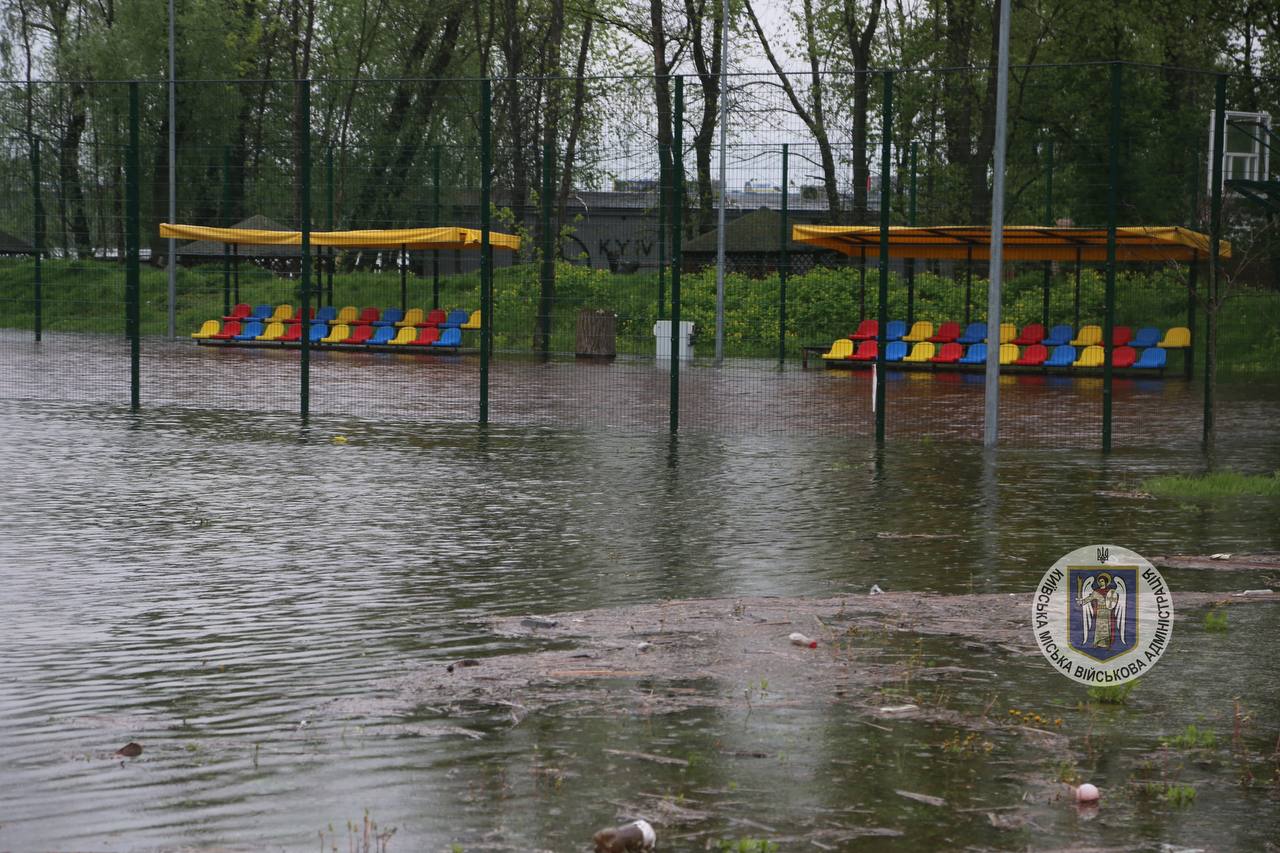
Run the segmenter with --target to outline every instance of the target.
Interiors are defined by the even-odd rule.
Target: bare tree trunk
[[[706,0],[685,0],[686,13],[691,32],[691,46],[694,65],[700,81],[703,96],[701,120],[693,139],[695,153],[698,193],[697,234],[711,230],[715,210],[711,173],[711,149],[717,125],[723,51],[723,4],[717,2],[711,22],[713,27],[711,56],[708,58],[703,42],[705,29],[702,22],[706,13]]]
[[[860,26],[858,20],[858,0],[844,0],[842,19],[847,45],[854,62],[854,93],[852,145],[854,161],[853,213],[854,223],[860,225],[866,224],[868,217],[868,186],[870,174],[868,144],[868,109],[870,78],[869,73],[872,40],[875,34],[881,9],[881,0],[871,0],[865,28]],[[881,176],[881,180],[887,180],[887,176]]]
[[[92,254],[92,245],[79,166],[81,140],[88,120],[84,100],[85,91],[83,83],[75,82],[70,87],[71,102],[69,119],[59,145],[59,162],[61,193],[72,240],[78,256],[89,258]]]

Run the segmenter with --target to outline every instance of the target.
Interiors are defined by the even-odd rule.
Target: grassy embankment
[[[1224,471],[1195,475],[1172,475],[1160,476],[1144,481],[1141,486],[1142,491],[1165,497],[1190,498],[1206,498],[1236,496],[1280,497],[1280,471],[1269,475],[1249,475],[1231,471]]]
[[[553,350],[572,351],[577,310],[601,307],[618,314],[618,352],[649,353],[653,348],[652,326],[657,316],[657,273],[651,270],[622,275],[560,263],[557,270],[557,301],[553,321]],[[44,327],[51,331],[123,332],[124,272],[117,263],[46,260],[43,265]],[[825,344],[848,333],[857,322],[862,304],[856,268],[819,269],[788,278],[787,352],[794,357],[802,344]],[[1222,374],[1262,375],[1280,372],[1280,293],[1256,293],[1228,303],[1221,321],[1219,354]],[[726,276],[726,354],[735,357],[776,356],[778,335],[778,276],[755,279],[737,273]],[[1186,323],[1186,290],[1174,272],[1124,273],[1119,275],[1116,323],[1167,327]],[[530,264],[495,270],[495,341],[497,348],[516,351],[531,347],[539,294],[538,266]],[[184,334],[223,312],[223,276],[220,263],[178,270],[177,328]],[[13,258],[0,264],[0,327],[31,328],[33,321],[32,261]],[[923,272],[915,278],[915,318],[937,322],[963,319],[963,287],[951,279]],[[335,302],[340,305],[394,305],[399,303],[399,275],[358,272],[335,276]],[[708,350],[714,320],[715,270],[683,275],[682,318],[697,324],[699,351]],[[1041,320],[1042,273],[1030,269],[1007,280],[1004,319],[1020,325]],[[244,302],[297,302],[296,281],[244,264],[240,271],[240,297]],[[161,334],[166,330],[167,278],[164,269],[142,268],[142,333]],[[479,308],[477,273],[441,276],[441,307]],[[1081,322],[1102,323],[1103,279],[1098,271],[1088,270],[1082,275]],[[1051,292],[1050,321],[1070,320],[1073,313],[1073,283],[1064,273]],[[890,276],[889,315],[898,319],[906,317],[906,282]],[[430,307],[431,281],[410,277],[409,306]],[[973,317],[980,320],[987,283],[975,278],[971,298]],[[875,316],[877,273],[868,270],[865,303],[867,316]]]

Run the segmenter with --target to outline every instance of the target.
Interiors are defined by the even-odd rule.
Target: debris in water
[[[548,619],[537,617],[525,617],[520,620],[520,625],[524,627],[539,629],[548,629],[557,627],[559,623],[555,620]]]
[[[789,640],[793,645],[807,647],[812,649],[816,649],[818,645],[817,641],[799,632],[794,632],[789,635]]]
[[[1268,588],[1263,589],[1252,589],[1243,591],[1235,594],[1236,596],[1269,595],[1274,591]]]
[[[143,751],[142,746],[135,742],[130,742],[116,751],[115,755],[119,757],[130,758],[138,757]]]
[[[332,443],[337,444],[348,444],[348,439],[345,435],[337,434],[332,437]]]
[[[1211,560],[1230,560],[1233,556],[1233,554],[1228,552],[1219,553],[1211,554],[1210,557]]]
[[[946,805],[946,801],[942,798],[899,789],[895,789],[895,793],[906,798],[914,800],[929,805],[942,807]]]
[[[646,652],[654,648],[654,644],[647,642],[640,642],[636,647],[636,651],[641,653]]]
[[[479,660],[473,659],[461,659],[447,666],[447,672],[451,673],[455,671],[455,668],[461,668],[476,667],[481,665]]]
[[[602,751],[608,754],[624,757],[640,759],[660,764],[683,767],[688,767],[689,763],[687,760],[678,758],[641,752],[621,750],[607,748]]]
[[[1087,803],[1097,802],[1100,797],[1100,793],[1097,787],[1089,783],[1084,783],[1076,788],[1075,793],[1076,802]]]
[[[880,707],[879,713],[885,715],[898,715],[911,713],[919,710],[918,706],[914,704],[906,704],[902,705]]]
[[[869,592],[870,595],[878,595],[883,594],[884,591],[877,584],[873,584]]]
[[[656,834],[653,828],[647,821],[642,819],[617,827],[598,831],[593,837],[595,853],[639,853],[639,851],[653,851],[656,845]]]

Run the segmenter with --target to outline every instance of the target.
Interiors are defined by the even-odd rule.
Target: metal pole
[[[481,287],[481,340],[479,406],[479,424],[488,424],[489,394],[489,377],[493,312],[492,307],[490,237],[490,195],[492,178],[491,157],[491,81],[487,78],[481,81],[480,156]]]
[[[300,391],[300,413],[304,422],[309,416],[310,331],[311,259],[311,165],[310,80],[302,80],[297,83],[298,91],[297,109],[300,126],[300,154],[298,167],[301,181],[300,194],[301,264],[300,276],[301,288],[300,318],[302,323],[300,337],[301,348]]]
[[[1081,287],[1082,254],[1082,250],[1077,247],[1076,252],[1074,286],[1073,313],[1073,335],[1079,332],[1080,325]]]
[[[400,292],[400,310],[403,312],[407,310],[407,289],[408,255],[406,244],[401,244],[399,254]]]
[[[992,207],[987,318],[988,329],[985,386],[984,447],[993,448],[997,445],[999,421],[999,363],[1003,262],[1004,197],[1007,138],[1009,39],[1010,0],[1001,0],[999,27],[999,39],[993,169]]]
[[[1045,214],[1044,225],[1050,228],[1054,226],[1053,203],[1054,144],[1052,139],[1048,139],[1046,147],[1046,177]],[[1047,329],[1049,325],[1051,283],[1052,279],[1052,262],[1045,261],[1043,271],[1042,318],[1042,324]]]
[[[168,48],[169,70],[168,101],[168,217],[169,223],[176,223],[176,77],[175,54],[175,23],[174,0],[168,0]],[[176,338],[176,240],[172,237],[167,240],[168,326],[168,337],[172,340]]]
[[[722,53],[720,81],[719,125],[719,171],[720,189],[718,211],[716,289],[715,348],[714,356],[717,365],[722,364],[724,341],[726,220],[727,176],[727,138],[728,62],[729,0],[722,0],[721,8],[722,18]]]
[[[553,188],[552,173],[554,169],[554,149],[551,143],[544,143],[541,200],[542,261],[541,268],[541,290],[539,304],[538,327],[539,349],[544,360],[549,358],[550,346],[552,301],[553,295],[555,270],[553,253],[554,247],[554,236],[552,232],[552,198]]]
[[[667,234],[667,208],[670,197],[670,192],[667,183],[669,176],[666,172],[665,160],[669,155],[667,145],[659,143],[658,228],[658,274],[657,319],[664,319],[666,312],[666,256]]]
[[[859,321],[866,320],[866,249],[861,247],[860,253],[859,288]]]
[[[883,444],[885,436],[885,390],[886,341],[888,312],[889,249],[892,122],[893,72],[884,72],[882,137],[879,261],[878,326],[876,364],[875,408],[875,439],[878,444]]]
[[[441,173],[440,164],[441,146],[437,144],[433,148],[432,164],[433,172],[433,201],[431,227],[440,227],[440,189]],[[440,284],[439,269],[439,250],[435,248],[432,252],[432,309],[438,309]]]
[[[972,245],[968,245],[966,249],[965,286],[964,322],[966,326],[971,322],[971,292],[973,259]]]
[[[781,369],[785,364],[785,345],[787,314],[787,278],[789,270],[788,248],[790,239],[788,193],[788,176],[789,144],[782,143],[782,192],[780,222],[780,257],[778,270],[779,278],[779,319],[778,364]]]
[[[674,435],[679,429],[679,395],[681,286],[682,237],[681,228],[684,189],[683,150],[683,78],[678,76],[675,80],[673,144],[672,233],[671,304],[670,369],[670,396],[669,429]]]
[[[232,252],[233,300],[237,305],[240,301],[240,292],[238,244],[232,243]]]
[[[1211,449],[1215,438],[1213,384],[1216,367],[1216,313],[1218,309],[1223,198],[1222,193],[1227,75],[1220,75],[1216,79],[1211,181],[1209,281],[1206,309],[1205,345],[1203,445],[1206,450]]]
[[[231,182],[230,178],[231,160],[231,149],[230,145],[225,145],[223,153],[223,187],[220,222],[223,227],[231,227]],[[224,306],[223,315],[228,316],[231,312],[231,245],[224,242],[223,261],[223,286]]]
[[[43,312],[42,279],[42,255],[44,247],[44,237],[45,221],[41,193],[40,166],[40,137],[33,135],[30,140],[33,175],[33,209],[34,217],[33,252],[34,268],[33,272],[34,300],[34,337],[37,342],[42,340],[42,316]]]
[[[1119,153],[1120,143],[1121,99],[1121,64],[1117,62],[1111,64],[1111,108],[1109,142],[1109,167],[1107,221],[1107,253],[1104,308],[1103,349],[1104,353],[1102,404],[1102,449],[1105,454],[1112,450],[1113,367],[1113,350],[1112,343],[1115,315],[1116,245],[1116,234],[1118,211],[1118,185],[1120,178]]]
[[[912,141],[910,147],[910,168],[909,191],[908,225],[913,226],[917,225],[917,166],[918,146],[916,141]],[[915,257],[908,259],[906,271],[907,279],[907,315],[906,324],[909,330],[914,323],[914,282],[916,261]]]
[[[335,230],[335,178],[333,148],[331,144],[326,149],[326,230],[331,231]],[[326,249],[327,259],[327,305],[334,305],[334,280],[336,255],[334,247],[330,246]],[[303,328],[309,328],[310,317],[306,317]]]
[[[136,81],[129,84],[129,139],[126,157],[126,331],[130,346],[130,406],[135,413],[140,407],[140,214],[139,189],[140,172],[139,161],[139,143],[140,109],[139,85]]]
[[[1184,352],[1184,375],[1187,380],[1193,379],[1193,368],[1194,364],[1193,347],[1197,334],[1195,330],[1197,301],[1198,273],[1199,260],[1198,252],[1194,252],[1188,275],[1187,327],[1191,334],[1191,344]]]

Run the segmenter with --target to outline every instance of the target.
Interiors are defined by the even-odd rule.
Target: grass
[[[1228,632],[1228,615],[1226,611],[1221,609],[1212,609],[1205,613],[1204,625],[1206,632],[1223,633]]]
[[[720,840],[718,849],[723,853],[776,853],[780,848],[777,844],[766,839],[761,839],[749,837],[735,840],[727,839]]]
[[[1190,805],[1195,801],[1197,792],[1192,785],[1152,782],[1144,785],[1140,792],[1151,798],[1163,800],[1168,804],[1177,807],[1185,807]]]
[[[1119,705],[1126,704],[1129,696],[1137,685],[1136,680],[1117,685],[1102,685],[1090,687],[1088,691],[1089,698],[1095,702],[1102,704]]]
[[[1280,497],[1280,471],[1269,475],[1252,475],[1231,471],[1223,471],[1196,475],[1168,475],[1151,478],[1142,483],[1141,490],[1158,496],[1185,498],[1210,498],[1238,496]]]
[[[1189,724],[1184,731],[1166,740],[1165,745],[1180,749],[1211,749],[1217,746],[1216,734],[1210,729],[1199,729],[1195,724]]]

